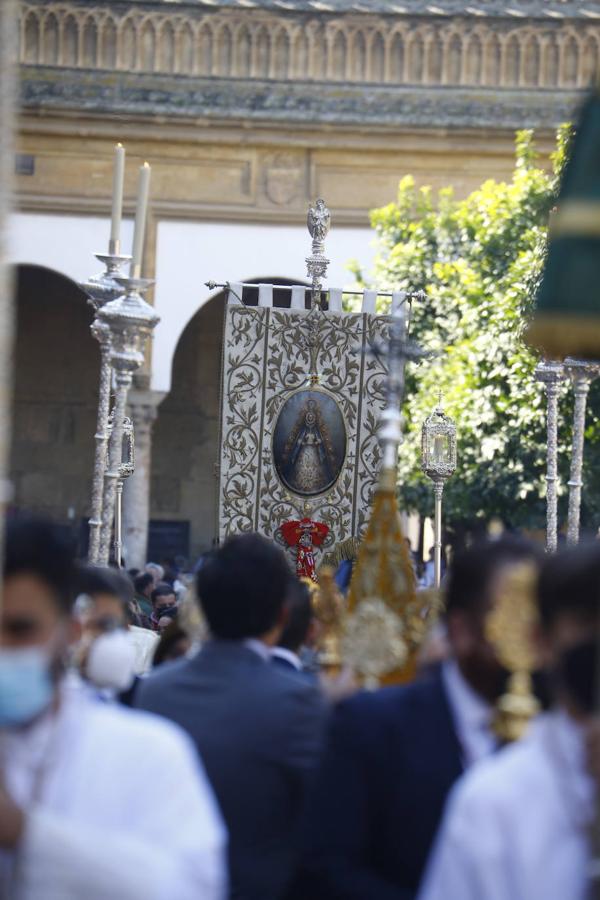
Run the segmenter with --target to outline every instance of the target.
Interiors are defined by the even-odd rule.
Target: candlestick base
[[[98,260],[102,262],[105,266],[108,274],[114,275],[119,274],[125,264],[131,261],[131,255],[116,253],[111,253],[110,251],[107,253],[98,253],[94,254]]]
[[[155,283],[154,279],[143,278],[139,276],[127,276],[120,274],[113,279],[123,288],[126,294],[143,294]]]
[[[88,297],[88,301],[96,312],[107,303],[119,296],[122,291],[121,285],[115,279],[121,275],[123,266],[132,258],[127,255],[110,253],[95,253],[96,258],[105,265],[105,271],[97,275],[90,277],[88,281],[80,283],[80,287],[84,290]]]

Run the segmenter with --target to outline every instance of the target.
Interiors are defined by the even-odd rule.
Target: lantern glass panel
[[[130,463],[130,435],[125,430],[122,436],[121,463],[126,465],[126,464]]]
[[[451,448],[449,434],[429,433],[428,448],[428,462],[435,464],[449,464],[451,461]]]

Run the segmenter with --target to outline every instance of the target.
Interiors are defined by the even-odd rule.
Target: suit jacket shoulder
[[[245,723],[254,730],[266,730],[273,740],[283,740],[290,730],[319,727],[326,714],[325,702],[317,684],[264,661],[253,651],[242,646],[206,646],[194,657],[161,666],[160,670],[141,681],[135,697],[135,706],[173,718],[186,726],[188,721],[227,715],[229,730],[243,727]]]
[[[346,733],[346,737],[360,742],[364,748],[372,746],[386,735],[413,734],[429,727],[444,727],[453,734],[451,716],[440,673],[435,670],[407,685],[386,687],[373,692],[363,691],[338,705],[335,716],[339,728]]]

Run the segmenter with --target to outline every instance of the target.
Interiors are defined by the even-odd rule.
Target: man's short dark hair
[[[6,529],[3,571],[5,580],[12,576],[29,574],[35,576],[52,590],[58,610],[65,615],[70,614],[74,599],[75,554],[74,541],[58,526],[46,520],[27,517],[12,520],[7,523]]]
[[[593,542],[560,550],[546,559],[539,574],[537,591],[539,612],[542,625],[548,631],[563,614],[570,614],[591,621],[600,617],[600,544]]]
[[[504,536],[498,539],[481,540],[474,543],[467,548],[456,553],[448,575],[445,594],[446,602],[446,614],[460,609],[473,614],[484,611],[489,598],[490,584],[498,569],[507,564],[531,560],[535,562],[541,558],[541,550],[536,544],[523,538],[512,536]]]
[[[147,590],[148,586],[154,583],[152,575],[148,572],[144,572],[137,575],[134,580],[134,586],[135,592],[139,594],[143,594],[145,590]]]
[[[76,594],[86,594],[92,597],[99,594],[110,594],[120,601],[123,608],[127,610],[134,597],[130,578],[122,572],[109,567],[99,567],[87,565],[81,565],[77,567],[76,582]]]
[[[284,552],[271,541],[257,534],[247,534],[231,537],[217,550],[208,557],[197,574],[197,590],[200,603],[212,634],[216,638],[236,640],[261,636],[274,627],[278,621],[293,576]]]
[[[159,598],[163,597],[176,595],[175,594],[174,588],[169,584],[165,582],[159,582],[155,589],[151,592],[151,601],[154,606]]]
[[[288,619],[286,625],[278,642],[278,646],[297,652],[306,641],[313,616],[311,596],[308,586],[297,579],[292,579],[286,600],[288,611]]]

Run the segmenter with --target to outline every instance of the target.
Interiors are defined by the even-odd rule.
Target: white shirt
[[[278,657],[286,661],[298,671],[301,672],[303,668],[301,660],[297,654],[285,647],[276,646],[271,649],[271,657]]]
[[[443,664],[442,671],[443,684],[446,691],[457,736],[462,749],[463,761],[465,768],[494,752],[497,746],[497,739],[492,730],[493,708],[471,687],[462,674],[456,660],[448,660]]]
[[[152,661],[159,639],[159,635],[151,630],[137,626],[129,625],[126,632],[135,650],[135,674],[140,676],[148,673],[152,667]]]
[[[214,798],[192,743],[178,727],[151,715],[92,699],[89,692],[73,686],[64,688],[58,713],[49,713],[27,729],[0,731],[0,766],[10,795],[27,812],[24,836],[17,853],[0,852],[0,896],[18,900],[138,900],[221,900],[226,896],[225,830]]]
[[[583,738],[579,729],[564,713],[553,713],[539,717],[523,740],[484,761],[464,776],[453,790],[418,900],[583,900],[586,892],[585,874],[588,862],[587,828],[592,820],[594,811],[594,788],[590,777],[586,774]]]
[[[266,662],[270,661],[271,653],[271,649],[263,642],[255,638],[243,639],[243,645],[254,652]]]

